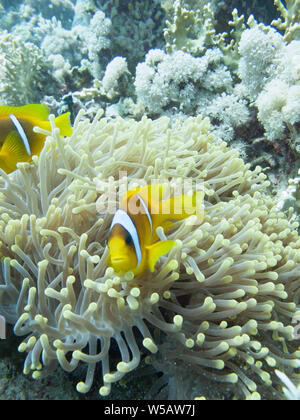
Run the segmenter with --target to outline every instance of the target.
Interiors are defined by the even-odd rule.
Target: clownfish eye
[[[127,245],[131,245],[133,242],[131,235],[127,234],[125,238],[125,242]]]

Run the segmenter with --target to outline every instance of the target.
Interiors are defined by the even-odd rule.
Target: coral
[[[127,63],[125,57],[115,57],[107,66],[105,72],[101,85],[104,93],[110,98],[115,97],[118,93],[118,87],[121,76],[129,73]]]
[[[266,136],[271,140],[279,139],[284,137],[286,126],[291,127],[291,132],[293,132],[293,125],[300,121],[300,86],[289,86],[279,79],[273,79],[266,87],[262,94],[257,99],[256,103],[259,110],[258,114],[258,118],[264,125]],[[296,134],[296,129],[295,132],[295,136],[290,144],[300,153],[300,136]]]
[[[215,133],[218,133],[218,137],[219,137],[228,142],[232,141],[235,136],[234,129],[245,125],[249,120],[250,115],[246,100],[242,98],[239,98],[237,94],[229,94],[223,93],[215,97],[209,105],[205,104],[202,110],[200,105],[198,110],[209,117],[213,123]]]
[[[3,102],[8,105],[22,105],[25,103],[31,103],[40,102],[43,96],[43,90],[46,89],[50,94],[54,94],[57,88],[55,80],[51,75],[52,67],[45,57],[34,44],[28,42],[24,43],[21,39],[5,32],[0,37],[0,54],[1,72],[0,95]]]
[[[256,100],[258,95],[264,87],[266,82],[268,79],[277,53],[284,45],[281,35],[274,29],[260,26],[260,25],[255,24],[250,28],[246,29],[242,34],[239,46],[239,52],[241,56],[239,63],[239,68],[238,73],[241,80],[246,89],[247,95],[252,101]]]
[[[238,16],[238,12],[237,9],[233,9],[232,14],[232,20],[228,21],[228,25],[232,28],[229,33],[225,32],[215,35],[215,44],[220,48],[224,55],[223,61],[235,74],[239,65],[240,56],[239,49],[239,44],[242,34],[246,27],[244,23],[244,15]],[[228,35],[230,40],[229,42],[227,41]]]
[[[231,87],[232,80],[229,72],[221,62],[222,58],[222,52],[216,48],[208,50],[203,57],[196,58],[189,54],[181,51],[177,51],[169,55],[160,50],[150,50],[147,55],[144,63],[139,63],[136,70],[135,87],[138,102],[142,102],[148,112],[156,114],[176,106],[178,110],[191,114],[195,113],[198,105],[203,106],[210,101],[215,92],[222,92]]]
[[[109,32],[110,34],[111,23],[110,19],[106,18],[104,13],[99,10],[92,17],[87,25],[79,25],[73,26],[72,30],[75,35],[79,37],[83,44],[87,48],[88,54],[88,58],[91,63],[91,73],[94,78],[99,78],[101,73],[100,54],[102,49],[108,49],[110,45],[110,39],[108,38]]]
[[[297,126],[300,120],[300,69],[299,65],[300,55],[300,41],[294,40],[290,44],[286,45],[281,35],[272,28],[255,24],[251,28],[244,31],[241,38],[239,49],[241,56],[239,67],[239,74],[247,96],[252,100],[258,110],[258,119],[264,126],[266,137],[271,141],[285,138],[287,130],[289,131],[289,142],[292,149],[299,151],[300,135],[298,131]]]
[[[160,0],[146,0],[139,2],[132,0],[120,0],[116,1],[112,0],[101,0],[97,2],[98,6],[110,19],[112,23],[111,30],[111,46],[110,51],[111,57],[121,56],[126,57],[128,63],[128,67],[131,72],[135,71],[137,63],[143,61],[146,54],[151,48],[164,48],[163,35],[163,28],[165,16],[160,6]]]
[[[98,114],[92,122],[82,118],[81,112],[75,120],[73,137],[62,139],[54,125],[54,116],[50,116],[52,128],[39,159],[35,157],[32,165],[19,163],[19,170],[9,176],[1,174],[0,232],[2,261],[2,275],[0,279],[0,312],[14,325],[15,334],[26,337],[18,350],[27,353],[23,371],[39,378],[58,363],[67,371],[74,371],[81,360],[87,364],[86,379],[77,385],[78,392],[86,392],[91,388],[97,363],[102,362],[103,385],[99,388],[101,396],[108,395],[112,384],[139,365],[142,354],[148,351],[154,354],[161,349],[176,371],[176,361],[197,374],[201,394],[206,379],[226,384],[238,398],[258,398],[266,392],[276,394],[279,381],[274,372],[276,367],[296,381],[300,355],[293,337],[292,317],[296,315],[300,289],[299,278],[300,242],[292,212],[286,216],[276,210],[274,199],[266,194],[267,181],[259,166],[253,171],[240,159],[236,150],[229,150],[223,141],[214,141],[209,131],[209,121],[200,117],[188,119],[171,127],[166,117],[153,121],[144,117],[140,122],[118,118],[110,122]],[[202,180],[205,194],[205,216],[201,225],[194,225],[193,217],[176,223],[167,233],[168,239],[177,239],[178,245],[168,255],[161,258],[154,273],[146,272],[136,277],[129,273],[120,278],[106,265],[107,251],[106,242],[113,211],[119,197],[109,194],[124,187],[124,171],[130,183],[143,178],[144,182],[182,179],[197,182]],[[119,362],[115,365],[109,355],[113,342],[119,349]],[[157,233],[162,240],[167,237],[159,227]]]
[[[286,0],[285,4],[280,0],[274,0],[274,5],[277,7],[282,17],[272,21],[271,25],[275,26],[278,29],[284,31],[284,40],[288,42],[294,39],[300,40],[300,0]]]
[[[84,14],[85,8],[82,12],[83,16],[75,14],[73,26],[70,30],[63,28],[61,22],[53,18],[50,24],[50,28],[48,31],[49,22],[47,21],[41,26],[47,26],[44,30],[47,34],[43,39],[41,46],[42,50],[49,55],[49,59],[53,62],[54,67],[56,70],[56,77],[60,80],[62,80],[65,72],[75,66],[82,67],[87,67],[91,74],[95,79],[100,78],[102,74],[102,70],[100,62],[100,54],[103,49],[109,48],[110,42],[108,35],[110,31],[111,22],[102,11],[98,11],[93,15],[88,17]]]
[[[299,187],[300,181],[300,177],[296,177],[288,180],[288,186],[284,185],[284,187],[278,191],[277,192],[277,197],[278,201],[277,208],[280,210],[286,210],[290,208],[291,207],[293,207],[296,213],[299,213],[300,201],[300,192]],[[300,169],[297,174],[300,175]]]
[[[273,74],[273,79],[266,84],[265,89],[261,92],[256,101],[258,111],[258,119],[263,123],[267,137],[271,140],[285,138],[287,129],[289,132],[289,139],[290,147],[300,153],[300,133],[297,127],[300,121],[300,73],[299,69],[300,49],[300,41],[292,41],[290,44],[282,48],[277,56],[277,65]]]
[[[163,6],[166,10],[169,18],[166,22],[167,27],[163,30],[166,43],[166,52],[171,53],[180,50],[191,53],[194,56],[203,55],[208,48],[219,47],[224,54],[223,59],[224,63],[234,72],[236,72],[239,60],[238,44],[242,33],[245,28],[244,20],[244,16],[238,16],[237,8],[232,11],[232,20],[229,20],[227,25],[232,28],[226,32],[217,33],[216,29],[217,23],[215,17],[214,10],[218,9],[219,5],[207,1],[195,2],[185,2],[181,0],[177,0],[170,5],[168,2],[163,2]]]
[[[25,0],[21,7],[21,11],[22,15],[26,10],[28,15],[41,14],[41,16],[47,19],[51,18],[54,14],[59,20],[69,20],[73,18],[74,12],[74,8],[73,1],[69,0],[53,0],[50,2],[46,2],[43,0]]]
[[[189,52],[197,56],[204,53],[207,47],[214,45],[213,38],[215,31],[213,24],[214,16],[209,4],[203,4],[193,10],[194,9],[183,7],[180,0],[176,0],[169,10],[172,10],[172,20],[167,20],[166,23],[167,26],[164,30],[164,35],[166,43],[166,51],[169,53],[180,50]]]

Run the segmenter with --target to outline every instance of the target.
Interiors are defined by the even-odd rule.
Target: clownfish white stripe
[[[113,218],[110,230],[115,226],[113,225],[119,224],[128,232],[132,239],[135,249],[137,260],[137,268],[141,262],[142,258],[142,255],[140,243],[137,230],[133,222],[127,212],[121,209],[118,209]]]
[[[29,156],[31,155],[31,151],[27,137],[25,132],[21,124],[17,118],[14,114],[10,114],[9,116],[14,125],[18,132],[22,140],[25,147],[26,151]]]
[[[151,235],[153,232],[152,218],[149,212],[148,208],[146,204],[139,194],[137,194],[137,196],[139,199],[145,211],[146,215],[147,215],[151,230]]]

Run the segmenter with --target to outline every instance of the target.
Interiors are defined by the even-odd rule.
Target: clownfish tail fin
[[[68,112],[67,112],[55,118],[55,122],[56,126],[60,129],[60,132],[61,136],[66,136],[70,137],[72,135],[73,131],[71,127],[69,117],[70,113]]]

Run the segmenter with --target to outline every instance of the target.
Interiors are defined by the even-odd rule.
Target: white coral
[[[282,111],[284,107],[287,103],[287,93],[289,89],[288,85],[284,82],[280,80],[276,79],[270,82],[262,93],[258,97],[256,103],[258,110],[258,118],[260,122],[264,125],[266,135],[270,140],[274,140],[283,136],[285,127],[284,124],[284,117]]]
[[[241,56],[239,67],[239,75],[242,81],[242,84],[248,97],[258,109],[258,119],[264,127],[266,137],[272,141],[279,139],[284,138],[286,130],[289,129],[292,139],[292,144],[296,149],[299,139],[295,125],[300,122],[300,41],[293,41],[288,45],[286,45],[280,33],[271,28],[260,25],[256,25],[244,31],[241,38],[239,49]]]
[[[82,23],[73,25],[71,30],[63,28],[61,22],[54,18],[50,21],[40,21],[40,32],[47,31],[41,44],[42,51],[49,56],[54,65],[62,56],[65,62],[60,69],[67,69],[72,66],[78,66],[88,59],[88,67],[94,78],[100,78],[102,69],[100,64],[99,57],[101,50],[109,47],[110,41],[108,37],[111,26],[111,22],[102,11],[97,11],[86,25]],[[61,79],[63,72],[58,70],[59,79]]]
[[[277,56],[277,65],[272,74],[273,78],[266,84],[265,88],[259,95],[256,101],[256,105],[258,109],[258,118],[264,126],[266,135],[268,139],[273,140],[283,138],[287,126],[293,136],[293,142],[296,147],[297,136],[294,125],[300,122],[300,41],[294,41],[290,44],[283,47]]]
[[[105,93],[110,97],[114,96],[116,88],[117,88],[119,79],[121,75],[128,72],[128,68],[126,58],[122,57],[116,57],[107,65],[104,76],[102,80],[102,86]]]
[[[251,100],[255,100],[263,87],[264,87],[266,79],[269,75],[275,59],[277,52],[283,47],[284,43],[281,36],[278,32],[271,28],[265,31],[260,26],[257,25],[243,32],[241,38],[239,45],[239,52],[241,56],[238,73],[246,89],[248,95]]]
[[[248,108],[246,100],[240,98],[235,94],[228,94],[224,93],[216,97],[210,104],[206,105],[203,109],[199,108],[199,112],[201,112],[209,117],[213,121],[219,122],[220,126],[215,128],[214,131],[217,137],[220,137],[224,140],[228,142],[232,141],[234,137],[234,129],[243,125],[246,124],[250,117]]]
[[[224,91],[230,87],[232,83],[231,75],[221,62],[222,58],[222,54],[220,50],[216,49],[212,49],[207,51],[203,57],[196,58],[188,53],[181,51],[177,51],[169,55],[160,50],[150,50],[147,55],[144,63],[139,63],[136,71],[135,88],[138,101],[143,103],[150,113],[161,113],[164,108],[178,107],[181,111],[193,113],[196,108],[206,97],[208,92]]]

